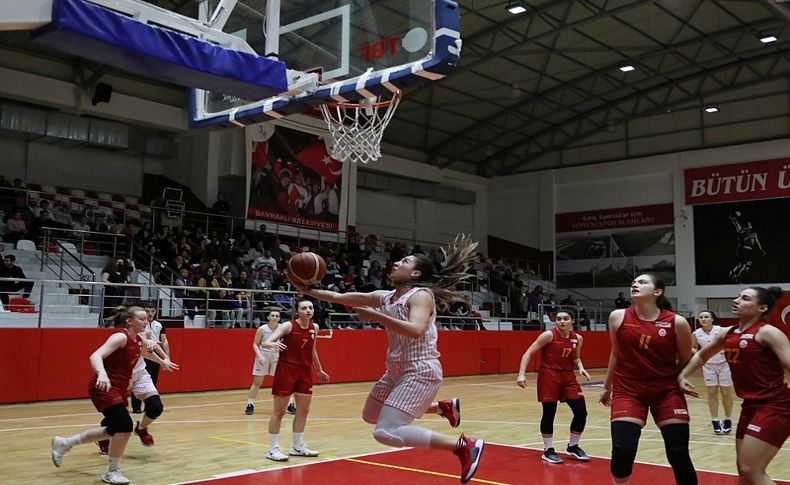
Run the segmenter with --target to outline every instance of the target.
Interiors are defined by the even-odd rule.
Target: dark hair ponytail
[[[773,309],[777,301],[782,298],[784,291],[779,287],[774,286],[769,288],[759,287],[747,287],[752,290],[757,294],[758,303],[766,305],[767,309],[761,313],[761,317],[767,316]]]
[[[673,311],[672,305],[665,295],[666,289],[665,290],[666,285],[659,277],[652,273],[644,273],[645,276],[649,277],[655,288],[662,291],[661,295],[657,298],[656,303],[657,307],[662,310]]]

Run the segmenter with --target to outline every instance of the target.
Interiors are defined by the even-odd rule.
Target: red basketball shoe
[[[109,450],[110,440],[101,440],[96,442],[97,446],[98,446],[100,451],[99,452],[100,455],[107,455]]]
[[[147,428],[140,429],[138,421],[135,427],[134,431],[139,437],[143,445],[149,447],[155,445],[152,435],[148,432]]]
[[[481,439],[475,439],[467,438],[462,434],[459,438],[457,446],[453,453],[457,455],[461,463],[461,483],[466,483],[473,478],[478,467],[480,459],[482,455],[484,447],[484,441]]]
[[[448,420],[452,428],[457,428],[460,424],[461,419],[460,408],[460,398],[454,398],[452,399],[445,400],[437,402],[440,411],[440,415]]]

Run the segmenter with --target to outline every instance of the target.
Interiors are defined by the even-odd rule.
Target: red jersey
[[[628,379],[649,380],[663,379],[677,376],[680,370],[677,360],[677,346],[675,330],[675,322],[676,314],[667,310],[662,310],[655,321],[646,321],[639,318],[634,307],[630,307],[624,310],[624,318],[617,332],[616,340],[618,352],[615,375]]]
[[[768,400],[777,402],[790,400],[790,392],[784,379],[784,368],[775,353],[769,348],[758,343],[755,338],[757,331],[769,323],[760,321],[741,333],[737,332],[737,326],[731,327],[727,333],[724,344],[724,352],[731,371],[735,389],[738,396],[746,400]]]
[[[126,344],[103,359],[104,367],[112,387],[107,391],[102,391],[96,388],[97,374],[94,374],[89,383],[89,394],[96,408],[101,411],[115,404],[125,404],[130,381],[134,367],[140,357],[142,342],[140,334],[132,339],[125,330],[121,333],[126,337]]]
[[[297,320],[290,321],[292,328],[291,332],[281,340],[287,347],[279,353],[279,362],[287,362],[287,363],[308,368],[312,366],[312,357],[315,344],[316,331],[313,323],[311,321],[308,328],[302,328]]]
[[[579,340],[579,335],[572,331],[567,338],[563,338],[558,329],[555,328],[551,330],[553,340],[541,348],[541,367],[562,371],[573,371],[574,367],[573,362],[576,357],[576,350]]]

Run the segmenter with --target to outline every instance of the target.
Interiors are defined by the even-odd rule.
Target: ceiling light
[[[772,43],[777,41],[779,39],[772,33],[761,33],[759,37],[760,42],[767,44]]]
[[[508,1],[506,6],[506,10],[510,13],[515,15],[523,13],[527,11],[527,7],[525,3],[521,1]]]
[[[714,105],[710,105],[712,106],[706,106],[703,110],[707,113],[715,113],[719,112],[719,107]]]
[[[628,72],[635,71],[636,69],[636,67],[634,65],[630,64],[624,64],[619,67],[619,69],[623,72]]]

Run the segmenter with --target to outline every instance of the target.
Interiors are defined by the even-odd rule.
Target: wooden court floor
[[[267,389],[261,389],[254,416],[244,416],[246,390],[164,395],[165,413],[150,429],[156,441],[155,447],[145,448],[133,434],[121,469],[136,484],[167,484],[201,480],[242,471],[265,470],[382,452],[389,449],[372,440],[372,426],[363,423],[359,415],[371,383],[316,386],[305,438],[310,447],[322,452],[319,458],[293,458],[286,465],[266,460],[268,419],[271,400]],[[98,455],[98,448],[90,444],[78,446],[67,454],[60,469],[53,467],[50,457],[50,440],[53,435],[69,436],[98,424],[100,417],[87,399],[0,406],[0,484],[34,484],[43,483],[80,484],[98,483],[107,459]],[[427,416],[420,422],[433,430],[455,435],[459,431],[502,445],[538,448],[542,446],[539,430],[540,407],[535,398],[534,374],[529,376],[530,387],[524,391],[515,385],[515,374],[450,378],[445,381],[439,397],[459,396],[462,401],[462,424],[456,431],[438,416]],[[693,462],[698,469],[731,474],[736,472],[734,436],[716,436],[710,429],[706,401],[690,398],[692,420],[691,450]],[[606,457],[610,454],[608,409],[596,403],[600,388],[585,387],[589,414],[588,423],[581,445],[591,455]],[[666,465],[661,435],[651,422],[643,432],[637,461]],[[775,480],[790,481],[790,444],[786,444],[774,460],[768,472]],[[565,446],[571,414],[566,406],[560,406],[555,423],[555,441],[559,449]],[[542,466],[537,454],[524,450],[523,473],[528,474],[531,466]],[[290,417],[285,418],[280,442],[285,447],[291,444]],[[481,471],[485,470],[485,462],[496,455],[498,447],[491,447],[484,456]],[[593,380],[602,380],[604,370],[593,371]],[[514,477],[510,483],[526,483],[526,476]],[[454,471],[457,463],[452,455],[446,458]],[[635,478],[634,483],[657,483],[646,476],[643,482]]]

